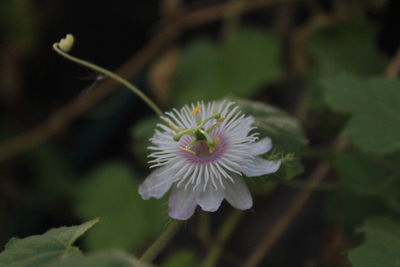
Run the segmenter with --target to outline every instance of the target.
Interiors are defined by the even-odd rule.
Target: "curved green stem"
[[[153,261],[156,257],[166,246],[171,239],[176,233],[179,229],[183,222],[179,221],[172,221],[167,227],[164,231],[150,246],[143,254],[140,259],[140,261],[145,262],[149,262]]]
[[[162,116],[163,114],[159,107],[149,98],[141,91],[127,80],[120,76],[110,71],[99,66],[84,60],[78,58],[71,55],[64,51],[60,48],[58,43],[54,43],[53,48],[56,52],[65,58],[77,64],[82,65],[105,75],[112,79],[113,79],[120,83],[129,89],[143,100],[157,115]]]

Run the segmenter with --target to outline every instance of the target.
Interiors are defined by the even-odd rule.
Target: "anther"
[[[218,136],[213,139],[214,143],[213,145],[209,146],[209,152],[212,153],[214,152],[216,148],[220,141],[220,139]]]
[[[182,152],[183,151],[187,153],[189,153],[195,155],[197,154],[195,152],[191,150],[186,148],[181,147],[179,148]]]
[[[201,103],[200,105],[199,103],[191,112],[192,115],[196,115],[202,107]]]
[[[179,131],[176,127],[175,128],[173,124],[169,123],[168,124],[169,129],[170,128],[177,133],[179,133]]]

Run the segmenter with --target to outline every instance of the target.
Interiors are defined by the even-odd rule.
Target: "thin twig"
[[[172,221],[167,227],[164,231],[151,245],[143,254],[140,259],[140,261],[149,263],[153,261],[159,254],[167,245],[169,242],[178,231],[183,223],[180,221]]]
[[[326,162],[321,162],[314,170],[311,175],[306,187],[295,196],[290,206],[277,222],[268,232],[263,240],[262,240],[251,255],[247,258],[242,266],[249,267],[257,266],[266,254],[268,253],[275,243],[283,234],[294,219],[300,212],[312,193],[320,184],[329,172],[331,168],[330,164]],[[336,153],[342,150],[348,145],[348,140],[341,136],[334,141],[333,150]]]
[[[89,110],[99,102],[113,92],[118,84],[109,78],[97,83],[87,94],[81,94],[62,107],[45,121],[31,129],[18,135],[14,136],[0,144],[0,162],[3,162],[40,144],[62,131],[73,121]],[[151,59],[169,43],[175,39],[183,30],[198,26],[202,24],[209,23],[225,17],[231,9],[232,3],[227,3],[192,11],[186,13],[175,21],[168,24],[157,34],[152,38],[148,44],[122,66],[116,70],[117,74],[128,79],[132,79]],[[246,12],[276,4],[296,1],[294,0],[248,0],[241,11]]]

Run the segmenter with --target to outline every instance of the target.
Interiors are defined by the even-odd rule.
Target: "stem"
[[[152,262],[157,256],[165,247],[179,229],[182,224],[180,221],[172,221],[167,227],[161,235],[151,244],[143,254],[140,259],[140,261],[147,262]]]
[[[56,52],[65,58],[77,64],[82,65],[105,75],[112,79],[113,79],[120,83],[129,89],[143,100],[158,116],[162,116],[163,114],[160,108],[149,98],[141,91],[124,78],[110,71],[99,66],[84,60],[80,59],[69,54],[64,51],[59,47],[58,43],[54,43],[53,48]]]
[[[210,249],[208,254],[205,260],[204,261],[203,267],[211,267],[215,266],[226,242],[238,224],[244,213],[240,211],[236,210],[234,210],[226,220],[219,232],[213,245]]]

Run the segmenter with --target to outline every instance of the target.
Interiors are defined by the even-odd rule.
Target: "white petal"
[[[164,172],[167,167],[161,167],[163,168],[158,168],[152,172],[138,188],[139,193],[144,200],[146,200],[152,197],[159,199],[167,192],[171,185],[174,181],[174,174],[170,172]]]
[[[177,187],[176,184],[172,190],[169,200],[169,217],[179,220],[186,220],[190,218],[193,214],[195,210],[196,206],[196,198],[199,190],[193,191],[193,187],[189,186],[186,190],[184,186]]]
[[[241,171],[248,177],[259,176],[276,172],[279,168],[281,163],[280,161],[269,161],[264,159],[260,157],[255,157],[255,159],[249,164],[247,164],[243,166]]]
[[[272,142],[270,138],[265,138],[261,140],[250,145],[250,153],[255,156],[264,154],[269,151],[272,147]]]
[[[217,189],[209,182],[205,190],[204,191],[202,187],[200,190],[200,193],[197,199],[197,204],[203,209],[201,210],[212,212],[216,211],[220,206],[222,201],[224,198],[224,194],[222,188],[218,187],[218,189]]]
[[[244,181],[242,177],[236,175],[232,175],[233,179],[233,182],[229,180],[225,179],[224,182],[225,189],[224,190],[224,195],[226,200],[234,207],[238,209],[243,210],[249,209],[253,206],[253,201],[250,193],[247,186]]]

